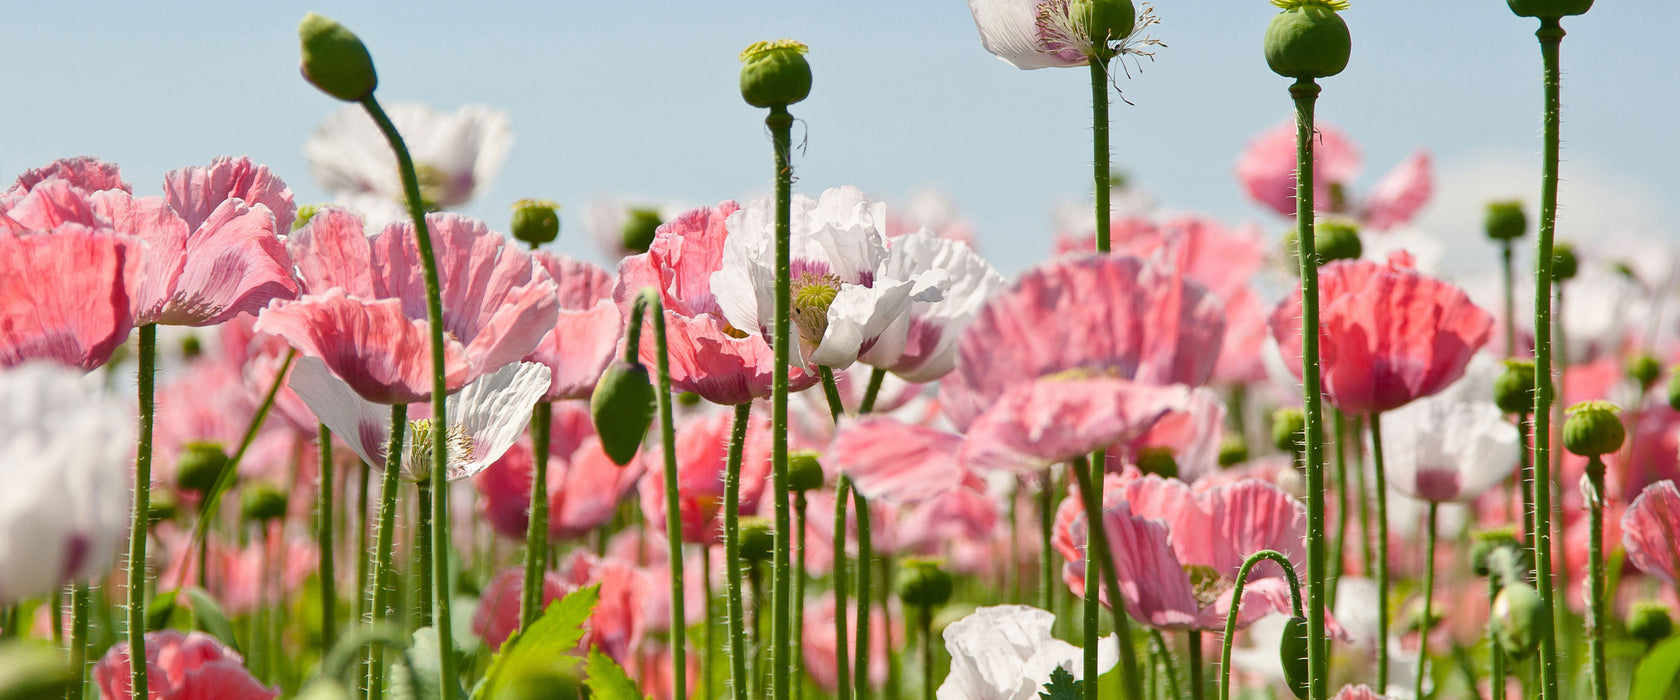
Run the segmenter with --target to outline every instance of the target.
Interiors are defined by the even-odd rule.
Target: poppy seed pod
[[[1228,467],[1248,461],[1250,455],[1248,446],[1245,440],[1236,436],[1232,436],[1224,441],[1221,445],[1217,463],[1222,467]]]
[[[1336,11],[1347,7],[1345,0],[1273,0],[1283,10],[1271,20],[1265,35],[1264,52],[1269,67],[1281,76],[1299,79],[1314,79],[1333,76],[1345,69],[1351,55],[1351,39],[1349,28]]]
[[[286,513],[289,501],[287,493],[273,484],[263,483],[255,483],[245,489],[241,497],[242,515],[247,521],[264,522],[284,517]]]
[[[1519,553],[1523,550],[1514,530],[1506,528],[1474,532],[1470,558],[1471,568],[1476,575],[1485,577],[1500,572],[1498,563],[1494,561],[1502,555],[1495,554],[1500,550],[1508,550]]]
[[[810,450],[799,450],[791,453],[788,458],[788,487],[790,491],[800,492],[818,489],[823,485],[826,479],[821,465],[818,459],[818,453]]]
[[[1625,439],[1625,429],[1619,416],[1620,408],[1614,404],[1607,401],[1596,400],[1583,402],[1571,407],[1563,428],[1563,443],[1572,454],[1591,457],[1612,453],[1620,449]]]
[[[514,212],[510,226],[513,237],[534,247],[555,240],[560,232],[560,223],[558,215],[559,205],[554,201],[538,199],[522,199],[511,205]]]
[[[616,465],[625,466],[634,458],[654,418],[656,395],[647,369],[643,364],[617,360],[608,366],[596,386],[590,402],[591,416],[604,452]]]
[[[761,517],[744,517],[739,520],[739,550],[741,559],[750,564],[755,565],[769,560],[774,550],[774,530],[769,520]]]
[[[176,484],[179,489],[204,494],[214,487],[230,460],[219,444],[203,442],[194,442],[188,444],[178,460],[176,474]]]
[[[1667,389],[1667,395],[1668,405],[1676,411],[1680,411],[1680,367],[1670,369],[1672,373]]]
[[[1533,653],[1539,642],[1538,632],[1542,629],[1543,618],[1546,612],[1544,604],[1534,588],[1523,582],[1511,582],[1503,586],[1493,603],[1489,622],[1502,649],[1511,658],[1520,662]]]
[[[1557,19],[1565,16],[1580,15],[1588,11],[1593,6],[1593,0],[1508,0],[1508,5],[1516,16]]]
[[[1627,371],[1630,378],[1634,379],[1643,390],[1648,391],[1660,376],[1661,372],[1661,367],[1657,359],[1648,354],[1641,354],[1633,359],[1629,364]]]
[[[811,70],[804,56],[809,48],[803,43],[785,40],[765,41],[754,43],[739,54],[741,62],[740,87],[743,98],[751,106],[767,108],[783,108],[806,99],[810,91],[812,80]]]
[[[1553,282],[1560,282],[1572,279],[1577,275],[1579,267],[1579,260],[1572,244],[1565,243],[1559,243],[1554,246],[1551,275]]]
[[[896,589],[901,600],[906,604],[931,609],[939,608],[950,600],[953,590],[953,579],[950,573],[943,570],[937,560],[911,558],[903,561],[896,578]]]
[[[299,24],[301,64],[299,69],[305,79],[330,96],[349,102],[359,101],[372,94],[377,86],[377,77],[371,57],[366,47],[357,35],[334,20],[309,12]]]
[[[1179,473],[1179,466],[1171,449],[1163,447],[1146,447],[1139,450],[1135,458],[1136,465],[1141,472],[1160,476],[1164,478],[1176,478]]]
[[[1087,13],[1091,44],[1099,54],[1097,58],[1104,60],[1113,57],[1114,53],[1109,47],[1112,42],[1121,41],[1133,33],[1137,23],[1134,3],[1130,0],[1084,0],[1085,8],[1078,8],[1078,1],[1072,9],[1076,13],[1082,10]]]
[[[1303,412],[1296,408],[1283,408],[1273,412],[1272,435],[1272,443],[1278,450],[1297,455],[1304,450],[1305,417]]]
[[[1285,625],[1279,647],[1280,659],[1286,682],[1295,697],[1304,700],[1308,695],[1309,670],[1308,655],[1308,624],[1305,618],[1297,616],[1290,618]]]
[[[174,496],[165,491],[153,491],[150,495],[147,511],[148,526],[155,526],[165,521],[173,520],[179,514],[179,508]]]
[[[620,232],[623,248],[633,253],[643,253],[649,249],[662,222],[657,211],[643,208],[635,208],[628,212]]]
[[[1672,634],[1674,622],[1666,605],[1653,601],[1641,601],[1634,604],[1628,616],[1627,629],[1629,635],[1648,644],[1654,644],[1663,640]]]
[[[1535,399],[1535,366],[1531,360],[1505,360],[1505,369],[1495,380],[1493,386],[1493,398],[1498,407],[1506,413],[1525,414],[1533,410]]]
[[[1350,221],[1342,219],[1331,219],[1316,223],[1314,237],[1316,257],[1320,266],[1332,261],[1357,259],[1362,255],[1363,250],[1357,225]]]
[[[1488,202],[1484,219],[1484,231],[1491,240],[1513,240],[1523,236],[1527,229],[1527,219],[1521,201],[1517,200]]]

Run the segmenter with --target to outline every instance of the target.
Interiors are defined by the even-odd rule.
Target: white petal
[[[877,281],[875,288],[844,284],[827,310],[828,326],[821,342],[809,359],[810,363],[844,369],[855,362],[860,349],[865,342],[877,338],[891,323],[908,309],[914,284],[908,281]]]
[[[315,415],[318,420],[353,449],[364,462],[377,469],[383,469],[390,435],[390,407],[369,402],[362,398],[346,383],[331,373],[320,358],[300,356],[292,368],[288,383]]]
[[[1084,61],[1070,62],[1044,50],[1039,41],[1036,9],[1041,0],[969,0],[969,6],[986,50],[1020,69],[1034,69],[1086,65]]]
[[[507,365],[471,383],[446,399],[448,418],[451,424],[461,426],[472,439],[472,451],[461,464],[448,464],[447,481],[456,481],[476,475],[502,456],[513,444],[529,422],[535,402],[544,395],[550,385],[551,371],[545,364],[528,362]]]

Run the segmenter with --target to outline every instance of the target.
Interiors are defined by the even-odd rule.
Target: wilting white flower
[[[1053,613],[1023,605],[1001,605],[979,608],[968,616],[947,626],[943,634],[951,660],[950,674],[936,692],[936,700],[1036,700],[1056,667],[1068,670],[1076,680],[1083,676],[1082,649],[1052,637],[1051,631],[1055,618]],[[1111,634],[1099,643],[1099,672],[1108,672],[1118,661],[1117,638]]]
[[[1492,401],[1461,401],[1449,395],[1422,398],[1383,416],[1383,442],[1388,483],[1395,491],[1417,499],[1436,503],[1469,501],[1501,482],[1515,469],[1521,453],[1518,430]]]
[[[551,371],[545,364],[527,362],[510,364],[482,377],[445,398],[448,422],[446,479],[451,482],[475,476],[501,457],[513,444],[529,422],[534,404],[550,387]],[[371,466],[383,469],[391,431],[390,406],[364,401],[350,386],[332,374],[320,358],[300,357],[293,369],[288,384],[325,425]],[[409,419],[402,469],[402,478],[417,482],[430,480],[432,419]]]
[[[907,260],[914,246],[899,246],[896,254],[889,252],[885,235],[885,208],[851,186],[827,190],[816,200],[797,194],[791,203],[791,310],[794,333],[789,335],[796,355],[807,363],[838,368],[849,367],[861,353],[881,342],[904,343],[907,336],[883,337],[890,327],[916,302],[939,302],[951,279],[943,269],[919,269]],[[712,289],[727,321],[736,328],[770,337],[775,307],[775,208],[772,200],[758,199],[729,216],[721,268],[711,278]]]
[[[481,105],[468,105],[446,115],[424,104],[398,103],[387,106],[387,114],[402,135],[415,164],[423,198],[432,208],[449,209],[466,203],[498,173],[513,142],[506,112]],[[368,230],[377,231],[389,222],[407,219],[403,188],[393,152],[376,125],[360,105],[349,105],[327,117],[308,138],[303,149],[310,169],[320,185],[334,195],[335,202],[364,214]]]
[[[911,279],[937,272],[947,280],[938,301],[913,301],[907,310],[884,329],[873,343],[859,352],[858,361],[890,371],[912,382],[930,382],[948,373],[955,367],[957,342],[963,330],[994,292],[1003,286],[1005,280],[966,243],[939,237],[926,229],[892,239],[888,257],[879,276],[885,279]]]
[[[0,598],[0,604],[10,605],[23,598],[46,594],[66,582],[87,580],[106,572],[125,533],[129,509],[128,468],[133,456],[132,421],[124,402],[100,391],[77,371],[42,362],[25,364],[0,371],[0,483]]]

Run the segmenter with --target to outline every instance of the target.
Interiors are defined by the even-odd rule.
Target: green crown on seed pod
[[[1640,601],[1634,603],[1628,617],[1627,630],[1630,636],[1648,644],[1654,644],[1663,640],[1670,636],[1673,630],[1673,622],[1669,609],[1665,604],[1654,601]]]
[[[176,485],[180,490],[205,493],[214,488],[230,459],[219,444],[206,442],[192,442],[187,445],[178,460],[176,472]]]
[[[812,81],[811,71],[805,56],[809,48],[801,42],[785,39],[753,43],[739,54],[741,63],[740,88],[744,100],[752,106],[766,108],[783,108],[803,100],[809,95]]]
[[[301,63],[300,70],[305,79],[330,96],[349,102],[360,101],[373,93],[378,81],[371,57],[366,47],[357,35],[334,20],[309,12],[300,23],[299,28]]]
[[[1497,406],[1506,413],[1526,414],[1533,411],[1535,399],[1535,366],[1532,360],[1512,360],[1504,360],[1505,369],[1495,380],[1493,386],[1493,398]]]
[[[1498,550],[1509,550],[1520,553],[1524,550],[1514,528],[1494,528],[1473,533],[1470,554],[1471,569],[1476,575],[1485,577],[1499,572],[1495,561]]]
[[[1565,16],[1580,15],[1588,11],[1593,6],[1593,0],[1508,0],[1508,5],[1516,16],[1557,19]]]
[[[1520,238],[1527,232],[1527,218],[1520,200],[1488,202],[1484,217],[1484,231],[1491,240],[1511,240]]]
[[[952,575],[941,568],[941,561],[933,559],[910,558],[902,561],[896,577],[896,589],[901,600],[906,604],[932,609],[941,607],[950,600],[954,587]]]
[[[1273,0],[1273,4],[1283,9],[1268,25],[1264,42],[1264,53],[1269,67],[1277,74],[1295,79],[1314,79],[1333,76],[1344,70],[1351,55],[1351,37],[1347,24],[1336,12],[1348,8],[1347,0]]]
[[[1589,457],[1612,453],[1620,449],[1625,439],[1625,429],[1619,416],[1620,408],[1611,402],[1600,400],[1592,400],[1576,404],[1570,408],[1563,429],[1563,443],[1572,454]]]
[[[1502,649],[1512,659],[1520,661],[1531,655],[1538,646],[1539,635],[1546,611],[1540,596],[1533,587],[1524,582],[1510,582],[1503,586],[1493,602],[1489,622]]]
[[[650,247],[657,234],[657,230],[663,223],[657,211],[649,208],[632,208],[628,212],[620,232],[623,247],[632,253],[646,252]]]
[[[1285,624],[1279,646],[1280,659],[1286,682],[1292,693],[1297,699],[1303,700],[1308,696],[1309,684],[1308,640],[1308,621],[1302,617],[1296,616],[1290,618]]]
[[[1553,251],[1553,259],[1551,277],[1554,282],[1560,282],[1572,279],[1577,275],[1579,268],[1579,259],[1572,244],[1564,242],[1555,244]]]
[[[818,489],[825,483],[826,476],[819,461],[819,454],[811,450],[797,450],[790,453],[788,457],[788,487],[790,491],[800,492]]]
[[[621,359],[615,361],[605,370],[592,395],[590,406],[592,419],[604,451],[616,465],[625,466],[634,458],[653,421],[656,404],[656,395],[647,368],[639,362],[631,363]]]
[[[513,214],[511,222],[511,232],[514,238],[533,246],[551,242],[558,237],[560,230],[560,223],[558,212],[560,205],[554,201],[543,199],[522,199],[512,205]]]

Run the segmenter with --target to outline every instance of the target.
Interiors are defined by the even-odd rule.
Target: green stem
[[[803,695],[803,663],[804,605],[807,574],[805,566],[807,549],[807,533],[806,522],[808,502],[804,491],[800,491],[795,494],[794,509],[794,525],[797,542],[797,557],[794,569],[794,581],[793,602],[795,613],[792,617],[792,646],[790,665],[793,671],[795,680],[792,684],[791,691],[795,700],[799,700]]]
[[[1054,528],[1054,518],[1056,509],[1053,474],[1047,470],[1041,475],[1042,483],[1039,493],[1040,541],[1041,548],[1040,565],[1040,608],[1049,611],[1055,611],[1054,593],[1056,582],[1053,559],[1054,551],[1052,543]]]
[[[1284,572],[1289,583],[1294,617],[1303,617],[1303,603],[1299,584],[1293,563],[1281,553],[1274,550],[1262,550],[1251,555],[1244,561],[1235,579],[1231,595],[1231,606],[1227,616],[1221,651],[1219,694],[1220,700],[1230,700],[1230,675],[1232,646],[1236,634],[1244,588],[1251,570],[1261,561],[1270,560],[1278,564]]]
[[[381,480],[379,521],[375,538],[372,604],[372,623],[378,625],[391,617],[393,612],[390,602],[393,584],[395,524],[400,482],[399,477],[405,446],[407,423],[407,404],[396,404],[391,407],[391,431]],[[382,700],[384,696],[384,665],[382,647],[372,646],[368,648],[368,700]]]
[[[832,369],[827,366],[819,366],[819,373],[825,397],[834,422],[837,426],[844,414],[844,408]]]
[[[1179,684],[1176,667],[1170,647],[1161,631],[1157,629],[1151,629],[1150,633],[1152,641],[1159,651],[1159,655],[1167,686],[1176,694]],[[1199,669],[1193,669],[1193,673],[1200,673]]]
[[[1606,573],[1603,540],[1605,465],[1598,455],[1590,456],[1585,471],[1592,491],[1586,500],[1589,514],[1589,576],[1587,637],[1591,662],[1591,683],[1595,700],[1607,700],[1609,696],[1606,651],[1604,641],[1609,619],[1606,598]]]
[[[87,647],[88,643],[89,589],[86,583],[76,582],[71,584],[71,609],[72,621],[69,654],[70,667],[76,675],[76,679],[71,685],[67,696],[68,700],[80,700],[84,697]]]
[[[887,371],[879,368],[873,368],[859,408],[859,415],[865,415],[872,412],[883,384]]]
[[[885,688],[885,699],[890,700],[898,700],[899,696],[900,667],[898,655],[893,653],[894,643],[892,626],[889,624],[882,627],[881,632],[884,646],[888,651],[886,658],[887,662],[887,682]],[[894,559],[890,553],[882,553],[878,575],[879,593],[879,601],[884,613],[890,609],[890,600],[893,593]]]
[[[932,638],[932,607],[925,606],[917,606],[919,631],[921,644],[921,656],[923,700],[933,700],[935,696],[934,644]]]
[[[870,566],[872,557],[870,532],[871,523],[867,499],[856,488],[852,489],[858,525],[858,553],[856,571],[856,635],[853,655],[855,664],[854,687],[855,697],[861,700],[869,695],[869,679],[868,675],[870,634],[871,580]]]
[[[356,610],[355,620],[359,625],[365,622],[371,622],[373,606],[370,562],[373,558],[369,540],[372,530],[369,526],[370,502],[370,464],[359,460],[358,472],[358,496],[359,510],[356,520],[358,527],[357,539]],[[365,669],[358,676],[356,687],[359,693],[366,691],[365,681],[367,677]],[[357,664],[365,665],[365,656],[358,659]]]
[[[1389,568],[1386,478],[1379,413],[1371,413],[1370,418],[1370,435],[1372,444],[1374,484],[1375,516],[1377,532],[1376,540],[1376,560],[1378,623],[1377,644],[1378,650],[1377,687],[1386,689],[1388,676],[1388,634],[1390,621],[1389,598]]]
[[[1111,159],[1109,139],[1109,114],[1108,75],[1106,61],[1093,59],[1089,61],[1092,99],[1093,165],[1096,233],[1096,251],[1103,253],[1110,252],[1110,179]]]
[[[1526,548],[1532,549],[1534,545],[1533,541],[1536,505],[1535,499],[1536,489],[1536,472],[1529,447],[1530,433],[1530,424],[1528,414],[1518,414],[1515,424],[1518,430],[1520,449],[1519,455],[1520,483],[1522,494],[1522,510],[1519,518],[1520,542]]]
[[[1330,570],[1326,594],[1329,606],[1334,609],[1337,596],[1337,584],[1343,573],[1344,551],[1345,540],[1350,520],[1348,513],[1350,505],[1350,487],[1348,479],[1348,466],[1346,444],[1349,438],[1346,417],[1340,410],[1332,409],[1331,413],[1334,436],[1334,455],[1336,475],[1336,486],[1338,502],[1336,532],[1329,564]]]
[[[1083,456],[1070,463],[1069,469],[1077,478],[1087,518],[1088,545],[1087,550],[1087,606],[1096,586],[1091,585],[1094,580],[1089,574],[1092,566],[1100,573],[1102,583],[1110,592],[1110,610],[1118,645],[1122,685],[1128,698],[1142,698],[1142,685],[1122,590],[1119,584],[1101,514],[1101,495],[1097,486],[1101,481],[1104,453],[1099,451],[1094,454],[1098,461],[1087,463]],[[1094,655],[1093,631],[1086,632],[1086,655],[1088,667]],[[1095,619],[1087,607],[1088,631],[1096,628]],[[1097,685],[1094,681],[1086,686],[1093,687]]]
[[[1297,239],[1300,250],[1302,307],[1303,392],[1305,421],[1304,457],[1307,497],[1307,550],[1309,697],[1313,700],[1327,700],[1329,684],[1329,652],[1325,630],[1326,581],[1323,428],[1320,381],[1318,271],[1314,227],[1314,107],[1321,88],[1312,79],[1299,79],[1291,86],[1290,92],[1295,103],[1297,120]]]
[[[837,700],[850,700],[851,667],[848,644],[849,636],[846,614],[847,606],[847,584],[848,578],[846,548],[847,511],[850,494],[850,483],[848,478],[842,474],[837,478],[835,498],[836,510],[832,549],[832,571],[833,591],[836,603],[835,625],[836,637]]]
[[[1501,647],[1498,642],[1494,627],[1490,622],[1487,626],[1487,641],[1490,658],[1491,700],[1505,700],[1505,658]],[[1501,577],[1498,572],[1490,570],[1488,577],[1488,596],[1489,608],[1491,611],[1500,590]]]
[[[712,683],[714,675],[713,665],[715,661],[715,617],[714,594],[711,573],[711,551],[709,543],[702,543],[700,547],[701,559],[701,577],[704,603],[703,628],[703,652],[700,656],[699,692],[702,700],[712,700]]]
[[[321,602],[321,648],[323,656],[336,643],[337,603],[333,526],[334,466],[332,434],[325,424],[319,424],[318,431],[320,480],[319,484],[317,518],[317,543],[319,554],[318,572]]]
[[[56,644],[63,644],[64,607],[65,603],[63,594],[65,589],[61,586],[53,591],[49,604],[52,640]]]
[[[153,428],[155,414],[154,393],[157,329],[155,323],[140,326],[138,345],[138,426],[139,434],[135,470],[135,486],[130,535],[127,590],[127,634],[130,645],[130,659],[140,661],[131,665],[130,679],[133,700],[147,700],[149,695],[144,633],[146,628],[146,575],[149,497],[151,473]]]
[[[447,442],[448,422],[446,411],[447,380],[445,374],[444,324],[438,271],[415,168],[407,148],[399,133],[371,92],[361,103],[385,136],[396,157],[409,212],[414,224],[417,247],[421,258],[426,290],[426,306],[431,349],[432,379],[431,399],[433,418],[430,482],[438,486],[431,508],[432,576],[436,583],[434,620],[439,641],[440,700],[453,700],[456,674],[452,640],[451,589],[448,568],[450,540],[448,534]]]
[[[1506,357],[1515,357],[1516,351],[1514,266],[1513,259],[1514,248],[1512,239],[1502,239],[1500,243],[1501,248],[1504,312],[1504,349]]]
[[[1438,504],[1433,501],[1429,503],[1425,535],[1426,539],[1425,552],[1424,607],[1422,622],[1420,626],[1418,660],[1413,697],[1419,700],[1424,700],[1423,684],[1428,670],[1428,638],[1433,626],[1432,615],[1432,596],[1435,576],[1434,557],[1437,534],[1437,518]]]
[[[416,482],[416,523],[413,529],[414,539],[416,586],[414,593],[414,627],[427,627],[431,625],[431,602],[433,598],[432,542],[431,538],[433,530],[432,513],[434,491],[429,481]]]
[[[1542,185],[1540,199],[1540,219],[1536,241],[1535,340],[1536,383],[1534,419],[1535,513],[1536,586],[1548,611],[1540,630],[1540,668],[1543,700],[1559,700],[1556,639],[1551,611],[1554,605],[1551,577],[1551,526],[1550,467],[1552,455],[1551,429],[1553,393],[1551,294],[1553,249],[1557,204],[1560,110],[1559,46],[1565,33],[1556,18],[1543,19],[1536,35],[1542,52],[1544,93]]]
[[[668,338],[660,293],[650,288],[640,293],[646,302],[655,333],[658,380],[658,404],[664,463],[664,490],[671,587],[671,615],[670,630],[672,650],[672,693],[674,698],[687,698],[686,629],[684,601],[682,546],[682,520],[679,497],[677,451],[670,377]]]
[[[728,625],[730,668],[730,686],[734,700],[747,700],[750,683],[747,668],[748,648],[745,639],[745,623],[742,593],[739,523],[740,501],[740,478],[745,440],[751,414],[751,403],[744,403],[733,407],[735,412],[727,455],[725,478],[725,495],[723,504],[726,616]]]
[[[552,403],[540,399],[534,406],[531,427],[534,460],[525,557],[525,564],[520,629],[526,629],[541,616],[548,543],[549,497],[547,490],[548,457],[552,416]]]
[[[1186,632],[1188,639],[1188,650],[1189,680],[1192,700],[1204,700],[1204,689],[1202,655],[1202,633],[1200,629],[1192,628]]]
[[[788,478],[788,369],[790,365],[791,249],[791,128],[793,119],[784,106],[772,107],[765,123],[772,133],[775,164],[776,235],[776,280],[773,324],[772,451],[775,545],[773,561],[772,652],[780,663],[773,666],[772,693],[773,700],[788,700],[792,666],[782,658],[790,647],[790,535],[791,521]]]

